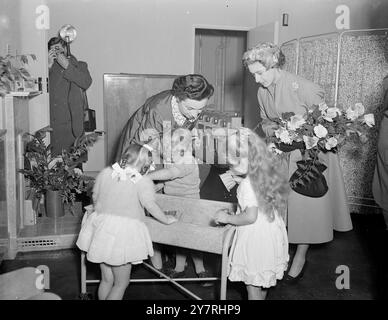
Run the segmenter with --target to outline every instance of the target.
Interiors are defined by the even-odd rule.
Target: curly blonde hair
[[[284,65],[285,61],[285,57],[280,48],[276,45],[270,42],[262,42],[255,46],[256,47],[251,48],[243,54],[243,63],[246,67],[250,64],[257,62],[261,63],[267,70],[273,68],[280,68]]]
[[[227,143],[228,151],[228,156],[227,160],[229,164],[236,165],[241,159],[241,157],[248,157],[248,175],[253,190],[254,190],[259,207],[267,216],[269,221],[273,221],[277,209],[285,207],[286,200],[289,190],[289,184],[286,174],[282,168],[281,160],[272,152],[269,149],[264,141],[255,133],[248,129],[244,128],[244,133],[238,131],[230,136]]]

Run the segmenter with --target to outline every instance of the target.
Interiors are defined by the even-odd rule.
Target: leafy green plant
[[[29,73],[25,67],[28,63],[28,56],[34,61],[36,60],[36,56],[34,54],[14,55],[7,54],[6,56],[0,56],[0,96],[15,90],[15,82],[24,80],[27,81],[31,81],[31,77]]]
[[[30,191],[32,192],[33,207],[37,211],[40,200],[47,190],[60,191],[62,202],[69,205],[72,212],[76,195],[88,190],[89,184],[93,179],[84,175],[79,166],[82,162],[82,158],[90,147],[97,141],[99,134],[94,132],[80,137],[74,143],[70,150],[62,150],[62,154],[53,156],[51,152],[51,145],[46,145],[44,140],[47,132],[53,130],[49,127],[36,132],[35,134],[28,134],[29,140],[26,145],[25,154],[25,168],[19,171],[28,179]]]

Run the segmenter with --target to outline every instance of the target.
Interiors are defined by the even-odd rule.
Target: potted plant
[[[25,67],[26,64],[28,64],[28,57],[31,57],[35,62],[36,58],[35,54],[15,55],[8,54],[5,56],[0,56],[0,95],[3,95],[13,91],[17,91],[20,87],[23,91],[25,87],[21,84],[25,81],[31,81],[33,80]]]
[[[51,145],[46,146],[44,139],[47,133],[52,128],[46,128],[36,132],[35,134],[27,134],[30,138],[26,145],[25,154],[25,168],[19,171],[27,178],[29,185],[30,197],[33,201],[33,207],[35,211],[38,211],[40,201],[43,195],[45,195],[46,214],[49,216],[60,216],[64,215],[64,211],[63,204],[68,205],[71,212],[74,213],[75,195],[87,191],[90,183],[93,179],[84,175],[79,166],[82,162],[82,156],[87,152],[88,148],[96,142],[100,134],[95,132],[82,136],[76,140],[69,151],[65,150],[59,155],[53,156],[51,153]]]

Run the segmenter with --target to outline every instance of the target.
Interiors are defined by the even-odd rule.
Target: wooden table
[[[214,216],[217,211],[221,209],[225,209],[234,210],[235,205],[232,203],[208,200],[177,197],[157,194],[157,202],[163,211],[175,211],[179,221],[171,225],[167,225],[163,224],[151,217],[147,217],[145,222],[150,232],[151,236],[153,242],[168,245],[218,254],[222,255],[222,264],[220,277],[199,278],[179,278],[172,279],[149,264],[144,262],[142,264],[162,278],[154,279],[131,279],[131,282],[169,282],[182,291],[195,299],[201,299],[199,297],[178,283],[179,282],[210,281],[221,280],[220,293],[220,300],[226,300],[227,278],[227,274],[230,257],[229,253],[236,227],[228,226],[221,227],[214,224]],[[86,280],[86,255],[83,251],[81,255],[81,297],[86,296],[87,292],[86,287],[87,283],[96,283],[100,280]]]

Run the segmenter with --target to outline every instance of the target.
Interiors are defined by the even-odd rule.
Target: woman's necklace
[[[185,124],[186,120],[186,119],[179,110],[178,101],[177,103],[176,99],[174,95],[171,100],[171,104],[173,117],[175,122],[181,127]]]

